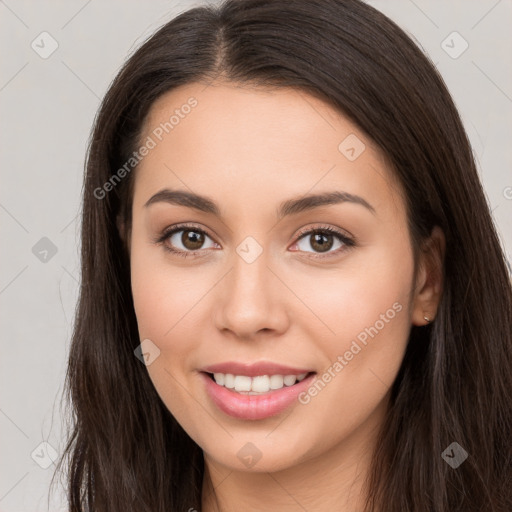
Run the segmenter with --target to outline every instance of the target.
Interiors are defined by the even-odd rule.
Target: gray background
[[[0,512],[47,510],[48,485],[52,474],[51,449],[40,443],[47,441],[58,454],[64,446],[62,412],[59,406],[79,281],[79,208],[86,143],[99,102],[124,59],[157,28],[178,13],[200,2],[90,0],[33,2],[18,0],[0,0],[2,63],[0,70],[1,167],[0,220],[1,235],[0,312],[3,332],[0,383]],[[509,28],[512,17],[512,0],[413,0],[375,0],[368,2],[388,15],[407,31],[431,57],[440,70],[461,113],[473,147],[493,215],[508,256],[512,253],[512,175],[511,171],[512,97],[512,37]],[[45,30],[58,43],[58,49],[45,60],[30,46],[34,40],[40,53],[52,49],[49,36],[38,36]],[[49,511],[63,510],[65,501],[58,491],[51,498]],[[465,42],[457,36],[446,37],[456,30],[470,46],[456,59]]]

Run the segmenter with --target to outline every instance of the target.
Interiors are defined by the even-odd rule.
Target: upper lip
[[[252,377],[266,375],[300,375],[300,374],[313,372],[315,370],[287,366],[271,362],[258,362],[250,364],[230,361],[207,366],[202,368],[201,371],[209,373],[218,373],[238,375],[248,376]]]

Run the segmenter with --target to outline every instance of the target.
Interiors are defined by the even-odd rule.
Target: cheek
[[[131,256],[131,272],[132,292],[140,340],[148,339],[158,347],[159,354],[147,368],[148,373],[156,391],[169,410],[179,419],[186,419],[190,413],[190,395],[185,391],[187,379],[186,369],[191,367],[190,357],[200,345],[200,337],[193,335],[194,329],[193,325],[198,323],[196,306],[208,289],[206,280],[201,277],[201,272],[190,272],[168,263],[162,249],[139,247],[134,247]]]
[[[330,273],[318,272],[313,282],[306,272],[296,274],[294,285],[298,296],[307,297],[307,304],[316,317],[309,325],[297,316],[296,321],[309,331],[308,338],[314,340],[317,348],[323,355],[325,374],[319,376],[322,397],[318,401],[318,410],[326,410],[341,416],[351,410],[352,420],[345,418],[343,423],[360,420],[373,409],[385,395],[395,378],[403,359],[411,327],[409,298],[413,275],[413,256],[405,243],[402,247],[380,246],[359,254],[357,258],[347,259],[345,265]],[[320,407],[321,402],[325,408]]]
[[[183,329],[194,316],[194,308],[208,290],[208,272],[199,267],[192,270],[187,270],[169,262],[163,248],[133,247],[131,258],[131,281],[134,304],[140,335],[149,339],[169,340],[176,337],[175,333]]]
[[[349,256],[336,267],[330,270],[307,267],[283,268],[282,273],[287,272],[286,280],[293,283],[293,289],[297,296],[303,299],[311,313],[308,317],[311,321],[310,339],[319,339],[320,335],[324,340],[322,344],[330,348],[329,352],[349,350],[351,341],[357,338],[363,342],[377,329],[379,336],[402,339],[409,329],[410,292],[413,276],[413,263],[412,252],[405,243],[401,245],[381,245],[362,250]],[[294,312],[302,314],[293,317],[294,322],[307,329],[307,324],[304,320],[304,310],[297,307]]]

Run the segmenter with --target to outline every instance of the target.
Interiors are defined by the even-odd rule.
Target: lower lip
[[[279,414],[292,405],[298,398],[299,394],[307,390],[314,379],[316,374],[311,374],[301,381],[291,386],[286,386],[278,390],[271,391],[267,393],[259,395],[248,395],[237,393],[217,384],[207,373],[201,371],[201,375],[205,383],[206,390],[209,396],[219,409],[228,415],[239,419],[248,420],[255,420],[264,419]]]

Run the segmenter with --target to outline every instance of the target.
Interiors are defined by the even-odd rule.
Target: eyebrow
[[[373,214],[376,214],[374,207],[361,197],[356,195],[341,191],[333,191],[324,193],[308,195],[284,201],[277,210],[277,215],[278,219],[282,219],[283,217],[296,214],[322,206],[338,204],[347,202],[363,206]],[[221,217],[220,210],[217,204],[212,200],[207,197],[186,191],[178,190],[162,189],[151,197],[143,206],[148,207],[153,204],[162,202],[170,204],[179,205],[191,208],[220,217]]]

